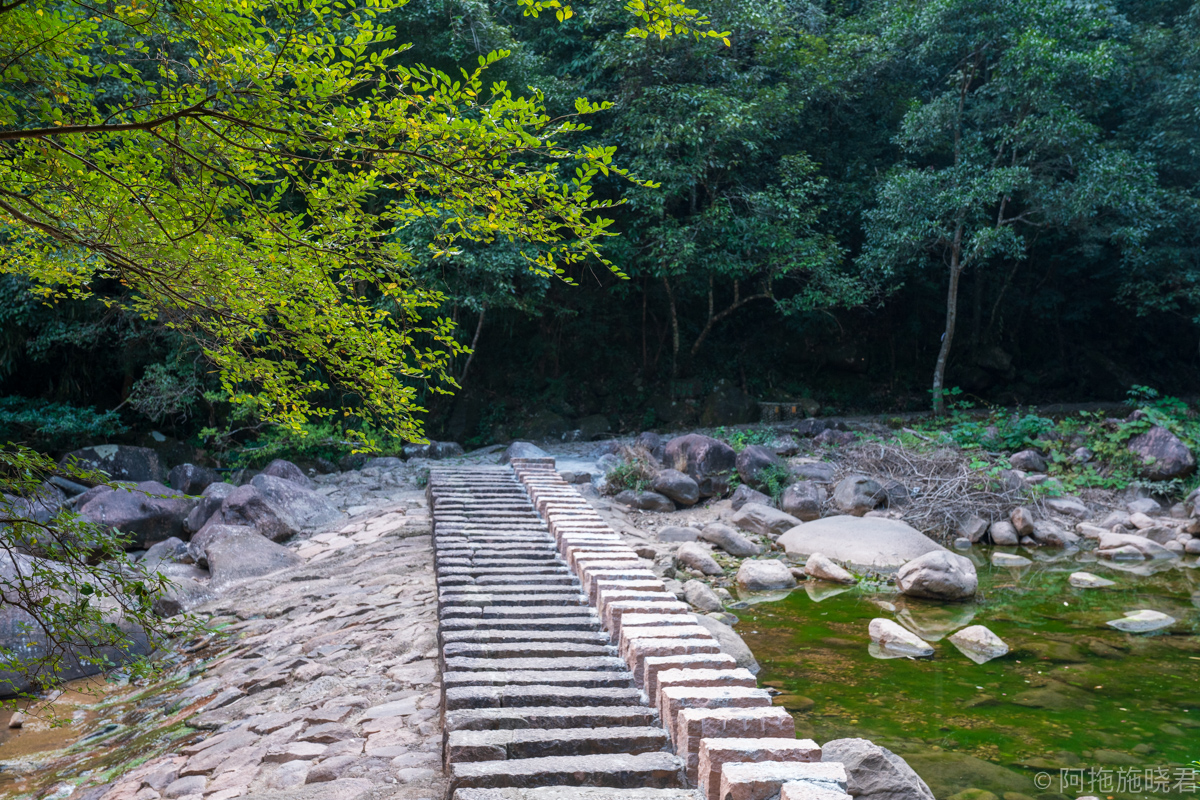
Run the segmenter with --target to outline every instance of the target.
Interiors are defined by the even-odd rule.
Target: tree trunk
[[[486,307],[482,307],[480,311],[476,328],[473,337],[468,357],[458,381],[460,389],[464,386],[470,367],[471,367],[480,338],[485,319]]]
[[[950,279],[946,304],[946,324],[935,368],[932,392],[934,414],[940,416],[945,415],[944,381],[946,368],[952,344],[957,318],[958,287],[962,271],[961,252],[963,226],[961,222],[956,226],[952,247],[950,269]]]
[[[676,304],[669,282],[665,276],[662,279],[667,295],[669,302],[671,330],[672,330],[672,378],[677,377],[678,369],[678,359],[680,344],[680,338]]]

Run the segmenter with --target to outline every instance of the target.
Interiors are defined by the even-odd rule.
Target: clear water
[[[1200,767],[1195,767],[1195,787],[1190,786],[1191,762],[1200,758],[1200,574],[1196,560],[1127,571],[1097,562],[1088,554],[1054,557],[1042,552],[1023,554],[1038,561],[1020,569],[991,567],[986,551],[975,552],[981,589],[975,603],[958,605],[913,601],[885,591],[856,588],[836,594],[829,584],[809,583],[779,601],[758,603],[739,610],[738,629],[763,666],[759,682],[783,692],[775,700],[794,714],[799,735],[822,742],[843,737],[866,737],[903,755],[942,800],[968,790],[983,790],[1007,799],[1095,796],[1120,798],[1200,797]],[[891,618],[920,633],[937,648],[932,660],[877,659],[868,654],[868,622],[875,617]],[[984,624],[1011,647],[1008,655],[979,666],[942,637],[971,624]],[[1137,636],[1120,632],[1104,624],[1136,609],[1155,609],[1179,620],[1167,630]],[[1081,569],[1118,582],[1107,589],[1075,589],[1068,584],[1067,575]],[[974,791],[957,800],[991,800]]]

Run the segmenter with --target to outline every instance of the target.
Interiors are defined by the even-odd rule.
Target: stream
[[[1099,562],[1088,551],[1070,554],[997,548],[1033,559],[1032,565],[1018,568],[991,566],[991,549],[975,547],[970,555],[978,568],[980,587],[975,603],[935,603],[900,597],[888,586],[842,587],[810,580],[786,596],[734,609],[741,620],[737,628],[762,665],[759,682],[781,692],[774,701],[794,713],[798,735],[822,742],[845,737],[869,738],[903,756],[941,800],[1046,799],[1092,795],[1109,798],[1195,797],[1200,791],[1200,698],[1200,565],[1194,560],[1124,565]],[[873,617],[891,618],[930,641],[937,650],[932,659],[877,659],[868,654],[868,624]],[[1011,647],[1007,655],[978,666],[943,637],[971,624],[984,624]],[[1178,621],[1170,627],[1150,634],[1125,634],[1105,624],[1139,608],[1167,613]],[[1068,583],[1069,574],[1084,570],[1117,582],[1104,589],[1076,589]]]

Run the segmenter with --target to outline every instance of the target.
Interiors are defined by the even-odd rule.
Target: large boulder
[[[762,535],[773,536],[778,536],[801,524],[800,520],[782,511],[765,505],[754,503],[748,503],[731,517],[731,522],[738,528]]]
[[[660,512],[670,512],[675,510],[675,505],[669,498],[655,492],[627,490],[623,490],[613,497],[614,501],[635,509]]]
[[[790,468],[791,473],[799,480],[808,480],[818,483],[827,484],[832,483],[836,475],[836,467],[830,462],[805,462],[794,465]]]
[[[277,542],[288,538],[300,530],[300,526],[296,519],[285,509],[279,508],[268,502],[258,488],[252,484],[239,486],[224,499],[220,511],[209,519],[205,527],[216,524],[252,527],[269,539]]]
[[[1036,451],[1031,449],[1027,449],[1015,453],[1010,456],[1009,461],[1013,468],[1027,472],[1042,473],[1046,472],[1047,468],[1047,463],[1044,457]]]
[[[974,596],[978,588],[978,579],[975,566],[971,560],[945,550],[940,550],[923,555],[903,565],[896,574],[896,585],[900,592],[908,596],[942,600],[965,600]]]
[[[159,617],[169,617],[188,612],[198,606],[216,599],[217,595],[210,589],[193,578],[177,577],[169,580],[163,590],[153,601],[152,609]]]
[[[869,624],[869,635],[874,645],[890,657],[910,656],[917,657],[927,657],[933,655],[935,649],[920,637],[894,621],[886,618],[874,618]]]
[[[254,476],[251,482],[271,506],[285,511],[294,519],[301,529],[311,530],[319,528],[341,518],[343,514],[324,497],[289,480],[265,474]]]
[[[788,531],[779,538],[777,543],[784,547],[789,557],[806,558],[814,553],[821,553],[839,562],[862,568],[883,571],[893,571],[913,559],[930,552],[945,550],[940,545],[905,523],[884,518],[863,518],[843,515],[828,517],[805,523]]]
[[[723,603],[710,586],[696,579],[692,579],[683,584],[684,598],[690,605],[704,612],[719,612],[723,610]]]
[[[762,560],[747,559],[742,562],[737,573],[736,580],[740,589],[747,592],[784,590],[793,588],[798,584],[787,564],[778,559]]]
[[[767,506],[775,506],[774,502],[771,497],[744,484],[736,488],[730,497],[731,508],[735,511],[739,511],[742,507],[748,503],[755,503]]]
[[[665,463],[686,473],[697,482],[702,497],[724,494],[728,487],[728,477],[736,467],[736,453],[729,445],[710,437],[698,434],[687,434],[673,439],[664,447]]]
[[[863,475],[851,475],[842,479],[836,486],[833,492],[832,502],[842,513],[860,517],[872,510],[886,500],[887,494],[883,487],[877,482]]]
[[[1099,537],[1095,553],[1101,557],[1114,557],[1114,553],[1123,548],[1131,548],[1146,559],[1171,559],[1179,557],[1169,549],[1146,537],[1135,534],[1104,533]]]
[[[722,652],[734,658],[737,667],[745,668],[755,675],[760,671],[760,666],[749,648],[738,634],[728,625],[707,615],[695,614],[695,619],[698,624],[707,629],[716,640]]]
[[[122,445],[98,445],[73,451],[64,456],[60,463],[68,463],[73,460],[80,467],[104,471],[115,481],[143,482],[150,481],[164,482],[168,477],[167,470],[163,465],[157,452],[151,448]]]
[[[1189,475],[1196,469],[1196,459],[1186,445],[1170,431],[1160,426],[1154,426],[1144,433],[1132,438],[1128,443],[1128,450],[1141,459],[1141,474],[1149,480],[1166,480]]]
[[[259,577],[304,563],[302,559],[291,550],[275,543],[253,531],[222,536],[210,542],[205,549],[212,578],[211,587],[216,591],[221,591],[233,584],[252,578]]]
[[[190,534],[184,527],[184,522],[196,504],[196,499],[177,493],[156,480],[137,483],[136,488],[118,487],[99,493],[78,511],[88,521],[116,529],[131,536],[128,548],[138,550],[143,549],[150,543],[174,537],[184,538]]]
[[[816,553],[810,555],[805,564],[804,571],[806,575],[814,579],[843,584],[854,584],[856,580],[851,573],[822,554]]]
[[[66,495],[61,488],[49,483],[43,483],[38,487],[37,491],[28,496],[4,495],[5,510],[4,515],[45,524],[55,517],[67,504]]]
[[[211,524],[206,526],[189,541],[187,546],[188,557],[197,565],[203,568],[208,568],[207,551],[207,546],[221,537],[241,535],[257,531],[253,526],[237,525]]]
[[[499,459],[499,463],[504,464],[508,464],[514,459],[541,458],[549,457],[544,450],[532,443],[524,441],[514,441],[504,450]]]
[[[199,495],[211,484],[216,480],[216,475],[213,471],[201,466],[186,463],[175,466],[169,473],[169,484],[175,490],[188,495]]]
[[[761,445],[749,445],[736,456],[736,468],[741,481],[745,484],[760,490],[766,488],[766,476],[773,472],[778,475],[785,477],[788,473],[787,465],[773,450]]]
[[[700,492],[698,483],[688,475],[675,469],[664,469],[657,473],[649,484],[650,491],[663,495],[681,506],[690,506],[696,504],[700,498]]]
[[[225,498],[237,488],[233,484],[222,482],[215,482],[208,485],[201,494],[201,498],[195,507],[185,520],[184,524],[185,530],[193,534],[201,529],[220,509]]]
[[[271,476],[291,481],[307,489],[312,489],[315,485],[311,479],[295,464],[283,459],[275,459],[266,466],[260,474]]]
[[[678,567],[694,569],[705,575],[718,575],[723,574],[723,570],[705,547],[695,542],[687,542],[680,545],[674,556],[675,562]]]
[[[761,552],[762,548],[742,534],[729,526],[719,522],[713,522],[704,527],[700,532],[699,538],[711,543],[733,556],[738,557],[758,556]]]
[[[827,497],[827,493],[824,487],[812,481],[799,481],[790,485],[784,490],[780,504],[783,511],[803,521],[810,521],[820,518]]]
[[[928,786],[903,759],[885,748],[861,738],[848,738],[829,741],[822,746],[821,760],[827,762],[841,762],[845,767],[847,778],[847,793],[857,800],[934,800],[934,795]]]

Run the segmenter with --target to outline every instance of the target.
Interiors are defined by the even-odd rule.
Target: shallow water
[[[972,604],[940,604],[909,600],[879,587],[838,592],[828,584],[809,583],[782,599],[740,609],[738,630],[764,666],[759,682],[784,692],[775,699],[795,715],[799,735],[822,742],[843,737],[867,737],[903,755],[942,800],[967,789],[1032,796],[1195,797],[1189,764],[1200,757],[1200,573],[1194,560],[1151,574],[1137,574],[1094,561],[1087,553],[1055,559],[1043,552],[1022,553],[1036,561],[1026,568],[995,568],[977,548],[980,594]],[[894,619],[935,644],[933,659],[874,659],[868,652],[868,623],[874,616]],[[1009,645],[1010,654],[978,666],[943,637],[970,624],[984,624]],[[1104,624],[1137,609],[1157,610],[1178,619],[1165,631],[1136,635],[1121,633]],[[1107,589],[1075,589],[1067,583],[1068,574],[1081,569],[1118,582]]]

